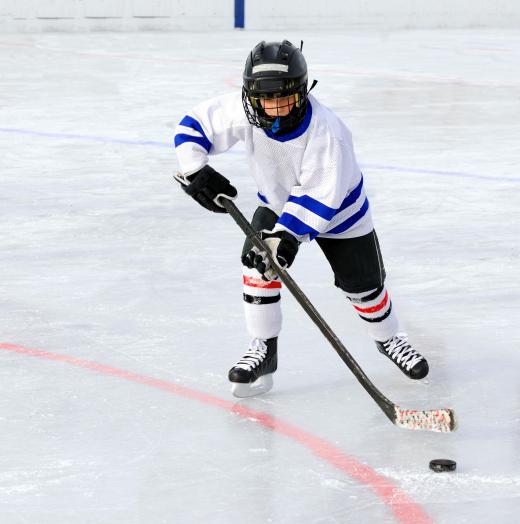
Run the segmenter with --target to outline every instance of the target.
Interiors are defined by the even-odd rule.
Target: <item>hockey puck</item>
[[[456,462],[452,460],[448,459],[432,459],[429,464],[430,469],[435,472],[451,472],[456,470]]]

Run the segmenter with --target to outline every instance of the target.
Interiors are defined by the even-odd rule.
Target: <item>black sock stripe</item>
[[[384,288],[384,286],[382,286],[378,288],[373,292],[366,296],[359,298],[354,298],[348,297],[351,302],[357,303],[361,303],[368,302],[375,299],[376,298],[383,292]]]
[[[375,318],[368,318],[361,315],[359,315],[362,320],[372,323],[376,322],[380,322],[384,320],[390,315],[392,308],[392,303],[390,300],[390,304],[388,309],[385,313],[385,314],[379,317]]]
[[[255,296],[249,295],[244,293],[243,296],[244,301],[251,304],[271,304],[280,301],[281,296],[282,295],[278,294],[275,296],[265,296],[267,297],[259,296]]]

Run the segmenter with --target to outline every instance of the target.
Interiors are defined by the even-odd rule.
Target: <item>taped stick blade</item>
[[[457,427],[454,410],[450,409],[422,410],[412,410],[402,409],[398,406],[395,406],[395,425],[402,428],[407,429],[431,431],[444,433],[454,431]]]

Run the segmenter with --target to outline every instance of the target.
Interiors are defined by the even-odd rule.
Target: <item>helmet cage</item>
[[[294,79],[263,78],[253,79],[245,81],[242,91],[242,101],[246,116],[250,124],[263,129],[271,130],[276,133],[288,132],[297,128],[304,119],[308,103],[307,76]],[[271,116],[267,114],[262,105],[262,100],[290,97],[294,95],[294,102],[290,101],[293,105],[288,114]],[[269,111],[271,114],[274,110],[283,113],[288,105],[283,105]]]

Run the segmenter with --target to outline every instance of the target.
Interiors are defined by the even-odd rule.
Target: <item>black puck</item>
[[[430,469],[435,472],[450,472],[456,470],[456,462],[452,460],[448,459],[432,459],[429,464]]]

